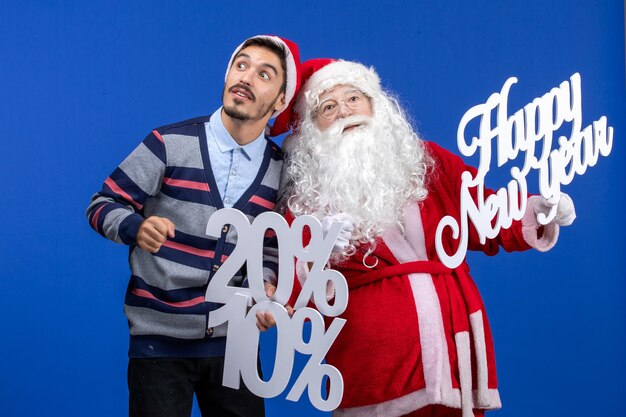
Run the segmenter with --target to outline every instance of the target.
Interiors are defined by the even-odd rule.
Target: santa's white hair
[[[288,208],[295,215],[312,214],[320,220],[327,216],[342,213],[348,213],[354,219],[354,230],[348,247],[340,254],[333,254],[332,262],[342,261],[353,254],[357,245],[368,244],[369,254],[374,250],[377,238],[388,227],[403,227],[403,209],[407,201],[425,199],[427,195],[425,182],[433,162],[419,137],[411,126],[397,100],[380,88],[380,81],[374,70],[356,62],[338,61],[327,65],[315,73],[304,85],[294,107],[301,120],[293,135],[285,140],[286,165],[284,170],[280,204],[283,209]],[[351,85],[367,95],[372,106],[373,116],[353,116],[338,119],[325,131],[320,131],[313,117],[320,95],[338,85]],[[343,132],[344,126],[361,123],[359,127]]]

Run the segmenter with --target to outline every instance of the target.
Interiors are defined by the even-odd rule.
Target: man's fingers
[[[170,238],[174,238],[175,236],[175,226],[173,222],[166,218],[162,218],[162,219],[167,227],[167,234]]]
[[[258,320],[256,324],[257,327],[260,332],[264,332],[264,331],[268,330],[268,327],[267,327],[260,322]]]
[[[151,253],[157,253],[161,246],[162,245],[149,238],[148,239],[144,238],[142,239],[138,238],[137,241],[137,245],[142,249],[147,251]]]
[[[141,224],[137,234],[137,244],[140,248],[152,253],[158,252],[168,236],[173,238],[174,236],[175,225],[168,219],[155,216],[152,216],[148,218]]]
[[[157,241],[149,239],[145,241],[145,247],[146,245],[148,251],[152,253],[154,253],[158,252],[161,246],[161,243]]]
[[[265,320],[260,318],[264,315],[263,314],[262,312],[257,312],[256,314],[257,320],[256,325],[260,332],[261,331],[262,332],[268,330],[268,328],[265,324],[264,321]]]
[[[268,298],[271,298],[274,294],[276,290],[276,286],[272,285],[274,284],[269,283],[265,282],[267,283],[264,283],[265,287],[265,291]]]
[[[147,226],[144,231],[146,235],[146,237],[153,241],[156,245],[156,243],[161,244],[166,240],[166,237],[155,228],[150,226]]]
[[[267,312],[265,312],[264,315],[265,320],[264,324],[269,328],[275,326],[276,323],[272,314],[273,313]]]
[[[264,331],[274,326],[275,325],[275,321],[272,314],[269,312],[263,312],[257,311],[259,312],[256,312],[257,323],[257,327],[260,331]]]
[[[151,245],[148,249],[149,252],[154,254],[158,252],[160,249],[161,245]]]
[[[286,303],[285,308],[287,311],[289,316],[292,317],[294,313],[295,310],[294,309],[291,305],[287,304]]]
[[[137,245],[142,249],[153,253],[157,251],[160,245],[150,234],[149,230],[150,226],[143,227],[143,224],[138,232],[137,237]],[[158,235],[158,233],[154,232],[155,233]]]
[[[163,218],[160,218],[156,217],[152,219],[152,224],[155,230],[159,233],[164,237],[168,237],[169,228],[169,224],[171,224],[172,223],[168,220]]]

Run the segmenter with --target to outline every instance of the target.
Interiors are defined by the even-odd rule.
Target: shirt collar
[[[240,148],[243,154],[249,159],[253,159],[262,157],[265,149],[265,132],[261,132],[259,136],[251,142],[243,146],[239,145],[232,137],[225,127],[222,121],[221,116],[222,106],[214,112],[209,121],[209,128],[219,150],[223,153],[232,151],[236,149]]]

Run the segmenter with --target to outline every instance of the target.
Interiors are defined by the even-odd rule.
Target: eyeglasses
[[[362,92],[357,90],[353,90],[344,95],[343,99],[338,100],[332,99],[328,99],[322,102],[315,110],[315,115],[319,115],[325,119],[334,119],[339,111],[340,103],[345,104],[347,108],[353,111],[359,110],[365,106],[368,102],[368,97]]]

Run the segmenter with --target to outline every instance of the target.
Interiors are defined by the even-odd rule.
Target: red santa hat
[[[286,110],[277,118],[270,132],[270,136],[275,136],[285,132],[292,128],[296,127],[305,116],[306,108],[313,108],[318,105],[319,96],[325,91],[337,85],[350,85],[359,89],[371,98],[375,98],[382,90],[380,80],[373,67],[369,68],[357,62],[338,60],[326,58],[316,58],[305,62],[300,66],[301,81],[302,86],[296,98]]]
[[[300,85],[300,78],[299,74],[300,60],[299,50],[297,44],[290,40],[273,35],[257,35],[247,39],[238,46],[233,53],[229,61],[226,71],[225,80],[236,56],[241,50],[244,44],[250,40],[255,39],[263,38],[271,41],[277,45],[284,48],[286,56],[286,78],[285,101],[287,104],[283,109],[275,111],[272,117],[276,117],[282,112],[290,107],[291,102],[297,95]]]

